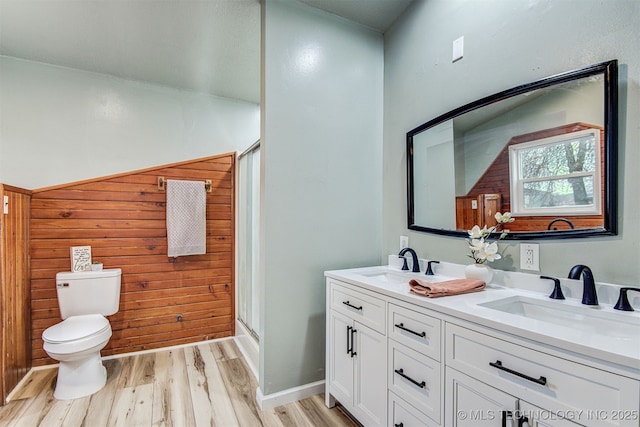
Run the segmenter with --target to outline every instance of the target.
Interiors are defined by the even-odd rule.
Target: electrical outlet
[[[409,247],[408,240],[408,236],[400,236],[400,250],[405,249],[403,248]]]
[[[525,270],[540,271],[539,262],[539,245],[532,243],[520,243],[520,269]]]

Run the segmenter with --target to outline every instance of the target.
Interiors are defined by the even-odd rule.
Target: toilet
[[[56,286],[58,303],[63,321],[46,329],[42,335],[44,349],[51,358],[60,361],[54,397],[61,400],[75,399],[93,394],[102,388],[106,383],[106,369],[102,363],[100,352],[107,344],[112,334],[110,323],[104,316],[115,314],[119,308],[121,280],[121,268],[84,272],[61,272],[56,274]]]

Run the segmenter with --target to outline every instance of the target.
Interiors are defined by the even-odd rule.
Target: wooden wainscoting
[[[8,203],[6,214],[0,211],[0,327],[0,370],[1,374],[0,387],[0,406],[4,403],[7,396],[28,371],[31,367],[31,335],[29,261],[29,229],[30,191],[0,184],[0,201],[3,205],[5,195]]]
[[[87,181],[33,191],[31,211],[31,276],[33,361],[34,366],[53,363],[42,349],[41,335],[44,329],[60,321],[55,288],[55,276],[57,272],[70,270],[70,246],[91,245],[93,261],[101,261],[105,268],[121,268],[123,273],[119,312],[109,318],[114,334],[102,354],[107,355],[157,348],[234,335],[234,203],[235,153],[221,155]],[[212,180],[212,192],[207,194],[207,254],[172,258],[167,257],[165,192],[158,189],[158,176],[168,179]]]

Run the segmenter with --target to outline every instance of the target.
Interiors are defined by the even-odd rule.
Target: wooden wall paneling
[[[0,213],[0,317],[1,323],[0,344],[0,370],[2,377],[0,383],[0,404],[4,403],[7,396],[11,391],[26,374],[31,367],[31,341],[29,243],[29,227],[30,191],[0,184],[0,202],[8,196],[8,214]]]
[[[456,197],[456,230],[470,230],[477,222],[477,199],[473,198],[463,197]],[[473,207],[473,202],[476,202],[475,209]]]
[[[123,272],[119,312],[109,317],[114,334],[101,354],[106,355],[157,348],[234,335],[234,307],[235,153],[221,155],[38,190],[34,191],[31,209],[32,306],[33,365],[53,363],[42,349],[41,335],[43,330],[60,321],[55,289],[55,273],[70,270],[69,251],[70,246],[91,245],[93,259],[103,262],[105,268],[121,268]],[[158,190],[157,179],[160,175],[167,179],[212,180],[212,192],[207,194],[207,254],[173,258],[167,258],[166,223],[166,192]]]

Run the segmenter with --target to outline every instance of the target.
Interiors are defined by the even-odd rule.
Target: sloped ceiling
[[[0,54],[44,63],[90,71],[182,89],[208,93],[218,96],[256,103],[260,103],[260,5],[258,0],[93,0],[89,1],[69,0],[0,0]],[[413,0],[299,0],[309,5],[345,17],[382,33]]]

